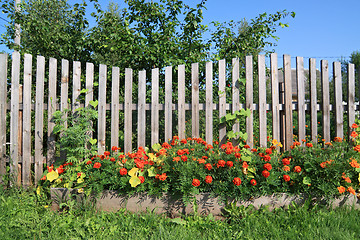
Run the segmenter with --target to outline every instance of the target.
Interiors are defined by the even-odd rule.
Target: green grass
[[[97,212],[89,206],[72,204],[68,204],[68,210],[61,213],[52,211],[44,207],[50,203],[46,200],[39,200],[34,193],[21,190],[0,190],[0,239],[178,239],[300,239],[359,239],[360,229],[357,224],[360,217],[360,211],[348,208],[340,208],[333,210],[328,210],[324,207],[317,206],[313,207],[292,207],[288,210],[278,209],[271,212],[264,208],[258,211],[249,209],[237,208],[232,209],[232,216],[224,221],[215,220],[211,217],[189,216],[175,220],[149,213],[143,214],[132,214],[121,211],[115,213]]]

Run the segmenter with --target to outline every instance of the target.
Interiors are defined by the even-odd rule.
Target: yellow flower
[[[78,191],[78,193],[83,193],[84,191],[84,189],[83,188],[79,188]]]

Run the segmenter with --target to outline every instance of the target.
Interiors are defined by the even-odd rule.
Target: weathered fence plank
[[[138,149],[140,146],[145,148],[145,136],[146,130],[145,132],[146,126],[146,112],[145,108],[146,100],[146,71],[144,70],[139,72],[139,77],[138,75],[139,80],[138,89],[138,133],[137,131],[138,137]]]
[[[337,137],[343,138],[344,135],[343,130],[343,125],[344,127],[343,120],[343,110],[342,89],[342,84],[341,67],[341,63],[339,62],[334,62],[333,65],[334,86],[335,100],[335,122],[336,126],[335,131]]]
[[[199,112],[199,65],[198,63],[194,63],[193,62],[191,71],[192,81],[192,137],[199,137],[199,121],[200,117]]]
[[[293,130],[292,103],[292,89],[291,68],[291,59],[290,55],[284,55],[283,59],[284,61],[284,77],[285,99],[285,149],[289,149],[293,142]]]
[[[172,67],[170,66],[165,68],[165,111],[164,109],[165,115],[165,137],[164,141],[167,141],[172,138]]]
[[[91,63],[86,63],[86,76],[85,89],[87,89],[87,91],[85,94],[85,105],[86,107],[89,106],[90,101],[93,101],[93,97],[94,89],[93,91],[94,69],[94,65]]]
[[[271,83],[272,111],[272,133],[273,131],[272,138],[279,141],[280,141],[280,116],[279,95],[279,83],[278,74],[279,72],[278,67],[277,54],[275,53],[270,54],[271,62],[270,60],[271,66]]]
[[[105,150],[106,146],[105,147],[106,139],[106,90],[107,70],[107,66],[102,64],[100,64],[99,69],[99,90],[98,97],[99,101],[98,106],[98,152],[99,154],[103,154]]]
[[[57,97],[56,93],[57,73],[57,60],[53,58],[50,58],[49,62],[49,66],[48,95],[48,133],[47,131],[48,136],[47,147],[48,147],[47,156],[47,162],[48,166],[51,166],[55,161],[55,153],[56,149],[55,142],[55,135],[53,131],[55,124],[53,120],[53,115],[56,110]]]
[[[205,132],[206,134],[206,142],[209,144],[213,144],[213,63],[211,62],[207,62],[206,65],[206,114],[205,112],[206,120],[205,119],[206,127]]]
[[[225,117],[226,113],[226,64],[225,60],[220,60],[219,63],[219,117],[220,119],[224,117]],[[220,123],[219,126],[219,141],[220,145],[226,143],[227,138],[226,137],[226,123]]]
[[[31,103],[32,81],[32,55],[28,54],[24,54],[24,68],[23,101],[23,137],[22,142],[23,140],[22,163],[22,182],[24,187],[29,187],[31,184],[31,174],[30,176],[31,168]]]
[[[330,142],[330,107],[329,86],[329,80],[328,65],[328,61],[326,60],[321,60],[321,82],[322,102],[321,100],[322,106],[322,126],[323,130],[322,132],[323,138],[326,142]]]
[[[2,178],[6,173],[6,157],[5,159],[6,151],[6,129],[7,97],[7,76],[8,70],[7,72],[8,62],[8,55],[6,54],[0,54],[0,183],[2,183]]]
[[[248,138],[246,142],[251,148],[254,146],[253,125],[253,113],[254,109],[253,104],[253,60],[252,56],[246,56],[245,64],[246,84],[246,108],[250,110],[251,114],[246,119],[246,132],[248,136]]]
[[[113,67],[112,70],[112,89],[111,94],[112,92],[111,99],[111,146],[115,146],[118,147],[119,145],[119,104],[120,84],[120,69],[117,67]]]
[[[132,149],[132,92],[133,78],[133,74],[132,69],[126,67],[125,72],[125,90],[124,117],[124,152],[127,153],[131,151]]]
[[[78,108],[80,107],[80,103],[79,99],[81,88],[81,63],[77,61],[74,61],[73,64],[73,84],[72,103],[72,110],[73,112]]]
[[[15,51],[12,55],[12,61],[11,84],[11,110],[10,115],[11,113],[10,120],[10,176],[12,184],[16,184],[16,179],[18,175],[18,150],[19,152],[18,143],[18,132],[19,124],[18,126],[19,110],[19,94],[20,94],[19,90],[20,78],[20,53]]]
[[[355,124],[355,107],[356,109],[355,100],[355,65],[350,63],[349,63],[347,67],[348,75],[347,73],[348,95],[348,100],[347,104],[348,108],[348,131],[349,137],[352,131],[351,126],[354,122]]]
[[[152,80],[151,87],[152,85],[151,106],[151,146],[159,142],[159,70],[157,67],[156,69],[152,69]]]
[[[316,72],[316,59],[310,57],[309,62],[309,70],[310,90],[310,121],[311,139],[313,142],[317,142],[317,126],[318,122],[317,117],[317,102],[316,83],[317,79]]]
[[[37,56],[36,80],[36,89],[35,112],[35,134],[34,138],[35,144],[34,154],[35,158],[35,164],[34,168],[35,172],[35,183],[37,184],[41,177],[42,177],[43,171],[44,158],[43,153],[43,146],[44,138],[43,140],[44,132],[43,134],[44,122],[44,90],[45,68],[45,58],[42,56]]]
[[[298,139],[302,144],[302,140],[306,138],[306,129],[305,124],[306,126],[305,97],[305,83],[304,68],[304,64],[303,57],[296,57],[296,64],[297,90],[297,103],[298,111],[297,109],[298,117]]]
[[[180,139],[180,140],[185,138],[186,136],[186,126],[185,103],[185,65],[179,65],[178,68],[178,135]]]
[[[266,110],[267,112],[266,105],[266,82],[265,61],[265,55],[259,55],[258,58],[258,65],[259,95],[259,139],[260,147],[266,147],[267,145],[267,121]]]
[[[234,114],[235,112],[240,110],[240,106],[239,91],[240,84],[239,82],[240,74],[239,59],[237,58],[233,58],[232,61],[232,113]],[[236,121],[233,126],[233,132],[236,133],[240,131],[240,126],[238,121]],[[232,142],[235,144],[236,142],[237,141]]]
[[[69,86],[69,61],[64,59],[62,59],[61,66],[61,87],[60,106],[60,111],[64,111],[64,110],[69,108],[68,98]],[[65,127],[67,126],[67,122],[65,122]]]

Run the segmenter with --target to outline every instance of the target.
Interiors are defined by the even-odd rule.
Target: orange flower
[[[212,165],[210,163],[206,163],[208,164],[205,164],[205,168],[210,171],[212,169]]]
[[[166,173],[162,173],[164,174],[159,175],[158,179],[161,181],[165,181],[167,177]]]
[[[332,143],[330,142],[326,142],[325,145],[330,146],[332,146]]]
[[[93,166],[93,168],[95,168],[99,169],[101,167],[101,163],[97,162],[95,162]]]
[[[311,143],[306,143],[306,146],[310,148],[311,147],[313,147],[313,144]]]
[[[205,159],[201,159],[203,158],[199,159],[198,160],[199,165],[200,164],[204,164],[206,162]]]
[[[283,175],[283,178],[285,182],[289,182],[290,180],[290,176],[288,175]]]
[[[349,177],[345,177],[344,179],[347,183],[351,183],[351,179]]]
[[[349,163],[353,168],[360,168],[360,166],[358,162],[354,159],[351,158],[352,161]]]
[[[248,168],[248,163],[244,161],[242,167],[243,168]]]
[[[353,149],[358,152],[360,152],[360,145],[358,145],[353,148]]]
[[[46,175],[45,175],[39,180],[46,180]]]
[[[352,131],[351,136],[351,137],[355,138],[359,135],[354,131]]]
[[[239,177],[235,177],[233,180],[234,185],[239,186],[241,183],[241,179]]]
[[[353,126],[351,127],[355,129],[359,127],[356,123],[354,123],[351,125]]]
[[[306,139],[302,139],[302,142],[306,142]]]
[[[268,163],[266,163],[265,165],[264,163],[263,169],[266,170],[270,171],[272,169],[272,165]]]
[[[205,178],[205,182],[208,184],[210,184],[213,180],[212,176],[207,175]]]
[[[344,193],[346,191],[345,187],[341,186],[336,188],[338,189],[338,190],[340,194]]]
[[[180,157],[175,157],[174,156],[173,161],[178,162],[180,161]]]
[[[255,179],[252,179],[250,182],[250,183],[252,186],[256,186],[257,184],[257,183]]]
[[[294,172],[299,173],[300,173],[302,169],[301,168],[300,166],[295,166],[294,168]]]
[[[197,179],[193,179],[192,184],[192,185],[196,187],[200,186],[200,181]]]
[[[355,190],[351,187],[348,187],[347,191],[352,194],[355,195],[356,195],[356,194]]]
[[[342,138],[340,137],[335,137],[334,140],[336,142],[342,142]]]
[[[287,172],[290,171],[290,167],[289,166],[285,166],[284,165],[283,170]]]

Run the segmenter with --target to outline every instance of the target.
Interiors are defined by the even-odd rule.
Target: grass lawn
[[[223,221],[215,220],[210,216],[206,217],[194,216],[186,216],[181,219],[171,219],[153,214],[132,214],[121,211],[115,213],[97,212],[88,206],[79,206],[69,205],[68,211],[60,213],[52,211],[46,206],[50,203],[45,200],[40,201],[34,193],[10,189],[0,191],[0,239],[177,239],[272,239],[359,239],[360,231],[358,224],[360,217],[360,211],[348,208],[340,208],[333,210],[328,210],[324,207],[317,206],[313,207],[292,207],[288,210],[278,209],[272,212],[265,209],[255,211],[240,208],[234,209],[231,217]]]

